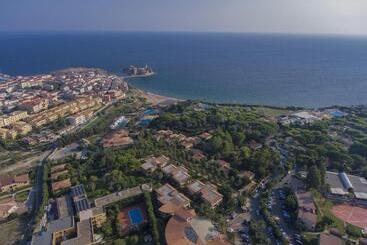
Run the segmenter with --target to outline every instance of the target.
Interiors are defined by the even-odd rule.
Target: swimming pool
[[[136,225],[137,225],[141,224],[144,220],[143,215],[141,209],[137,208],[133,209],[129,211],[128,210],[128,214],[130,219],[131,224]]]

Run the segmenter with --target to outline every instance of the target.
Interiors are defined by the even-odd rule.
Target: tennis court
[[[361,228],[367,230],[367,209],[365,208],[343,204],[341,205],[337,205],[333,207],[331,211],[335,216],[344,221],[351,224]]]

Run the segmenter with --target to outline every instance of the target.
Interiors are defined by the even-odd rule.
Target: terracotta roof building
[[[175,188],[168,184],[165,184],[156,190],[159,202],[163,205],[161,207],[159,210],[164,213],[168,213],[171,214],[177,209],[181,207],[188,207],[190,204],[190,199],[188,198],[184,195],[176,190]]]
[[[216,163],[221,171],[222,171],[227,177],[231,169],[230,163],[227,162],[223,160],[217,160]]]
[[[178,166],[171,164],[161,169],[167,175],[171,176],[173,180],[182,186],[183,185],[189,180],[190,176],[188,173],[188,171],[185,167],[181,166]]]
[[[129,136],[128,131],[122,129],[116,132],[105,137],[101,142],[104,148],[121,147],[126,147],[132,145],[134,142],[132,138],[130,137]]]
[[[224,239],[223,235],[218,232],[215,227],[210,220],[203,217],[198,217],[194,210],[189,210],[182,208],[176,210],[166,225],[165,234],[166,241],[168,245],[229,245],[230,243]]]
[[[144,164],[141,166],[144,171],[148,171],[152,172],[156,170],[157,168],[161,168],[165,167],[168,163],[170,159],[167,157],[163,155],[162,155],[158,157],[149,157],[149,158],[145,160]]]
[[[187,185],[188,191],[192,194],[196,194],[196,193],[200,194],[201,198],[205,201],[210,204],[211,207],[214,207],[221,203],[223,199],[223,195],[218,192],[216,186],[210,183],[205,184],[202,182],[197,180]]]
[[[57,164],[59,165],[54,165],[56,166],[51,167],[51,172],[52,174],[57,172],[64,171],[66,168],[66,164]]]
[[[52,183],[52,191],[55,192],[71,187],[71,183],[69,178],[64,180],[63,180]]]
[[[29,185],[30,183],[29,179],[28,174],[24,174],[16,176],[5,175],[1,175],[0,178],[0,191],[3,192],[13,190]]]

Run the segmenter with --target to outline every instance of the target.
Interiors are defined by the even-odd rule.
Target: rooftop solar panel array
[[[81,184],[79,185],[78,185],[71,187],[71,195],[73,198],[77,196],[85,195],[86,193],[83,185]]]
[[[71,195],[73,199],[75,207],[76,212],[78,213],[80,212],[88,209],[92,207],[91,206],[86,194],[84,187],[82,184],[79,185],[71,187]]]
[[[81,211],[86,210],[90,208],[91,208],[89,201],[87,198],[88,197],[85,197],[78,200],[75,200],[74,202],[77,214],[78,213]]]

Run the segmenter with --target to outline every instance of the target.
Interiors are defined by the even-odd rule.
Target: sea
[[[130,65],[144,66],[146,64],[152,67],[156,73],[154,77],[129,79],[131,85],[151,92],[181,99],[191,99],[222,103],[234,103],[276,106],[289,106],[322,107],[336,105],[352,105],[367,104],[367,37],[267,34],[210,33],[106,32],[14,32],[8,33],[2,32],[0,36],[0,72],[11,75],[25,75],[45,73],[69,67],[97,67],[122,75],[122,70]]]

